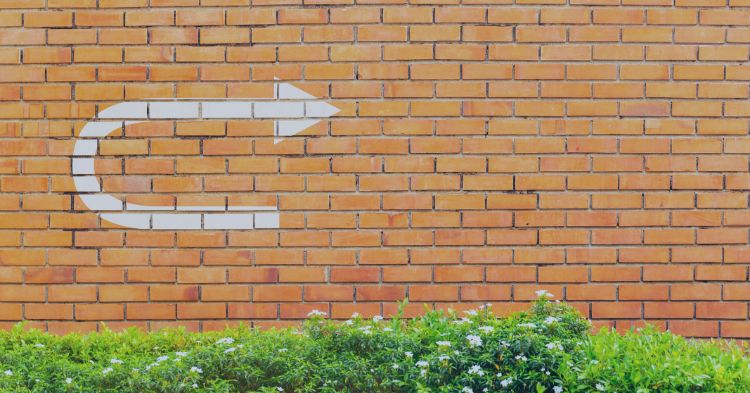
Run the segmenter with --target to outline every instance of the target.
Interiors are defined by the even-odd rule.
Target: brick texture
[[[647,322],[689,336],[749,337],[750,257],[749,88],[750,4],[741,0],[362,0],[175,0],[7,0],[0,3],[0,327],[22,320],[53,332],[134,326],[152,329],[177,325],[208,330],[243,321],[263,327],[298,323],[312,308],[327,311],[333,318],[394,313],[396,300],[410,297],[409,316],[429,307],[463,309],[491,302],[501,314],[525,308],[540,288],[548,290],[599,324],[624,329]],[[280,207],[280,229],[179,231],[134,230],[115,226],[87,209],[76,195],[71,175],[74,137],[95,114],[117,102],[169,98],[234,98],[268,96],[275,79],[288,82],[341,109],[335,116],[275,145],[272,123],[260,120],[158,121],[129,125],[101,142],[95,168],[104,189],[134,203],[212,206],[239,201]]]

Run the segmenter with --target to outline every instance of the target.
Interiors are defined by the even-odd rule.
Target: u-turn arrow
[[[339,113],[339,109],[288,83],[274,83],[274,98],[213,99],[180,99],[120,102],[103,110],[82,128],[75,143],[72,161],[72,174],[77,194],[89,210],[99,212],[102,219],[126,228],[165,230],[217,230],[271,228],[279,228],[279,215],[277,207],[261,206],[165,206],[143,205],[127,202],[103,191],[95,171],[94,161],[99,149],[99,140],[114,131],[133,124],[159,120],[259,119],[274,121],[274,143],[278,143],[286,137],[293,136],[325,119]]]

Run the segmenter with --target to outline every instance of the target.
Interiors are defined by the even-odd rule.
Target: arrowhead
[[[291,99],[316,99],[316,97],[288,83],[278,83],[277,86],[278,93],[277,98],[282,100]]]
[[[316,97],[288,83],[277,83],[277,100],[305,100],[305,119],[299,120],[276,120],[276,134],[277,138],[274,139],[274,144],[281,142],[284,137],[295,135],[308,128],[313,126],[325,118],[330,117],[341,111],[340,109],[332,105],[322,101],[317,101]]]
[[[310,119],[306,120],[276,120],[276,135],[282,138],[278,138],[274,139],[274,144],[280,143],[283,139],[283,137],[295,135],[304,130],[316,124],[321,120],[318,119]]]
[[[332,116],[341,111],[340,109],[334,106],[322,101],[315,101],[313,102],[306,102],[305,115],[306,117],[319,118],[327,118]]]

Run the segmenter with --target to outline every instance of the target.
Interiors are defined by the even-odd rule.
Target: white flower
[[[224,337],[226,338],[222,338],[216,341],[216,344],[230,344],[234,343],[234,339],[230,337]]]
[[[379,322],[383,320],[384,318],[380,315],[377,315],[373,316],[373,321],[375,322]]]
[[[423,368],[427,367],[429,366],[429,362],[423,360],[419,360],[421,361],[416,362],[416,366]]]
[[[327,316],[327,313],[316,309],[314,309],[307,314],[308,317],[313,317],[318,316],[323,317]]]
[[[392,328],[388,327],[384,327],[382,330],[385,332],[392,332],[393,330]]]
[[[600,383],[597,383],[595,386],[598,391],[605,391],[605,387]]]
[[[123,361],[115,358],[112,358],[110,361],[111,364],[123,364]]]
[[[474,365],[468,370],[468,374],[482,376],[484,375],[484,372],[479,365]]]
[[[494,331],[494,327],[490,326],[482,326],[478,328],[478,329],[482,331],[486,334],[488,334]]]
[[[71,380],[73,379],[69,377],[65,379],[65,383],[67,384],[71,384],[73,380]]]
[[[515,358],[517,360],[524,361],[528,360],[526,359],[528,358],[523,355],[517,355]]]
[[[506,387],[511,384],[513,380],[509,377],[501,381],[500,383],[502,387]]]
[[[500,345],[506,347],[510,345],[508,341],[504,340],[502,340],[501,342],[500,340]]]
[[[189,354],[186,352],[175,352],[176,356],[181,357],[187,356]]]
[[[4,373],[5,376],[13,376],[13,372],[10,370],[5,370]]]
[[[166,356],[161,356],[156,359],[157,364],[158,363],[169,359],[169,357],[165,355]]]
[[[438,358],[438,360],[442,362],[447,361],[451,358],[450,357],[446,355],[440,355]]]
[[[406,353],[405,351],[405,355],[407,358],[411,358],[413,357],[413,353],[408,351]]]
[[[467,310],[469,311],[465,311],[464,313],[470,316],[476,316],[478,314],[476,310]]]
[[[440,347],[449,347],[451,346],[451,342],[449,341],[440,341],[436,342],[436,345]]]
[[[351,316],[351,318],[355,319],[356,318],[360,317],[360,314],[358,312],[354,312]]]
[[[394,369],[399,369],[399,365],[397,364],[393,364],[392,367]]]
[[[520,327],[532,328],[536,328],[536,325],[533,323],[521,323],[517,325]]]
[[[427,370],[426,368],[422,368],[421,370],[420,368],[420,376],[425,376],[427,374]]]
[[[473,393],[473,390],[469,387],[465,387],[460,391],[463,393]]]
[[[535,292],[538,298],[539,297],[547,297],[552,298],[555,296],[546,290],[539,290]]]
[[[363,333],[367,335],[372,335],[371,326],[364,326],[359,328],[359,330],[363,332]]]
[[[469,335],[466,337],[469,342],[469,345],[472,347],[477,347],[482,345],[482,338],[477,335]]]
[[[236,349],[235,347],[231,347],[227,349],[223,352],[226,353],[230,353],[235,351]]]
[[[194,366],[190,368],[190,372],[194,372],[200,374],[203,372],[201,368]]]
[[[561,351],[563,350],[563,346],[559,343],[555,342],[551,342],[545,345],[549,349],[556,349]]]
[[[285,390],[281,387],[277,387],[276,390],[280,392],[282,392]]]
[[[192,388],[198,388],[198,384],[197,383],[193,383],[192,386]]]
[[[497,374],[496,372],[496,377],[499,378],[503,376],[504,375],[500,372],[498,372]]]
[[[45,345],[40,343],[36,343],[34,346],[38,348],[44,348],[45,346]]]
[[[546,318],[544,322],[547,324],[551,324],[559,321],[559,319],[555,317],[550,316]]]
[[[353,322],[350,318],[348,321],[347,319],[344,323],[347,325],[353,325]]]
[[[111,367],[109,367],[104,369],[103,368],[102,373],[106,375],[107,374],[113,371],[113,368]]]
[[[554,388],[553,386],[553,392],[556,393],[561,393],[563,392],[563,388],[559,386],[555,386]]]
[[[458,324],[470,323],[471,322],[470,319],[464,317],[459,320],[453,321],[453,323]]]
[[[281,348],[277,351],[279,352],[283,352],[281,353],[286,352],[289,350],[286,348]]]

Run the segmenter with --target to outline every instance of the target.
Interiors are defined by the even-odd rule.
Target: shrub
[[[610,392],[718,392],[725,393],[738,392],[750,393],[750,363],[744,351],[738,346],[724,342],[691,340],[669,333],[659,332],[651,327],[637,332],[632,330],[623,336],[613,331],[603,330],[589,339],[586,345],[580,347],[582,351],[575,365],[564,372],[567,392],[590,392],[592,385],[596,390]]]
[[[736,346],[727,344],[725,349],[714,343],[696,342],[652,330],[620,336],[608,331],[589,337],[589,324],[570,307],[541,297],[529,311],[502,318],[494,316],[490,306],[463,314],[433,310],[416,319],[366,319],[356,316],[343,323],[330,322],[319,315],[312,315],[302,328],[262,331],[241,327],[218,332],[188,333],[183,330],[166,330],[148,334],[132,329],[118,334],[108,331],[82,336],[73,334],[60,337],[36,331],[25,331],[22,326],[0,333],[0,392],[384,392],[533,392],[750,392],[748,360]]]

